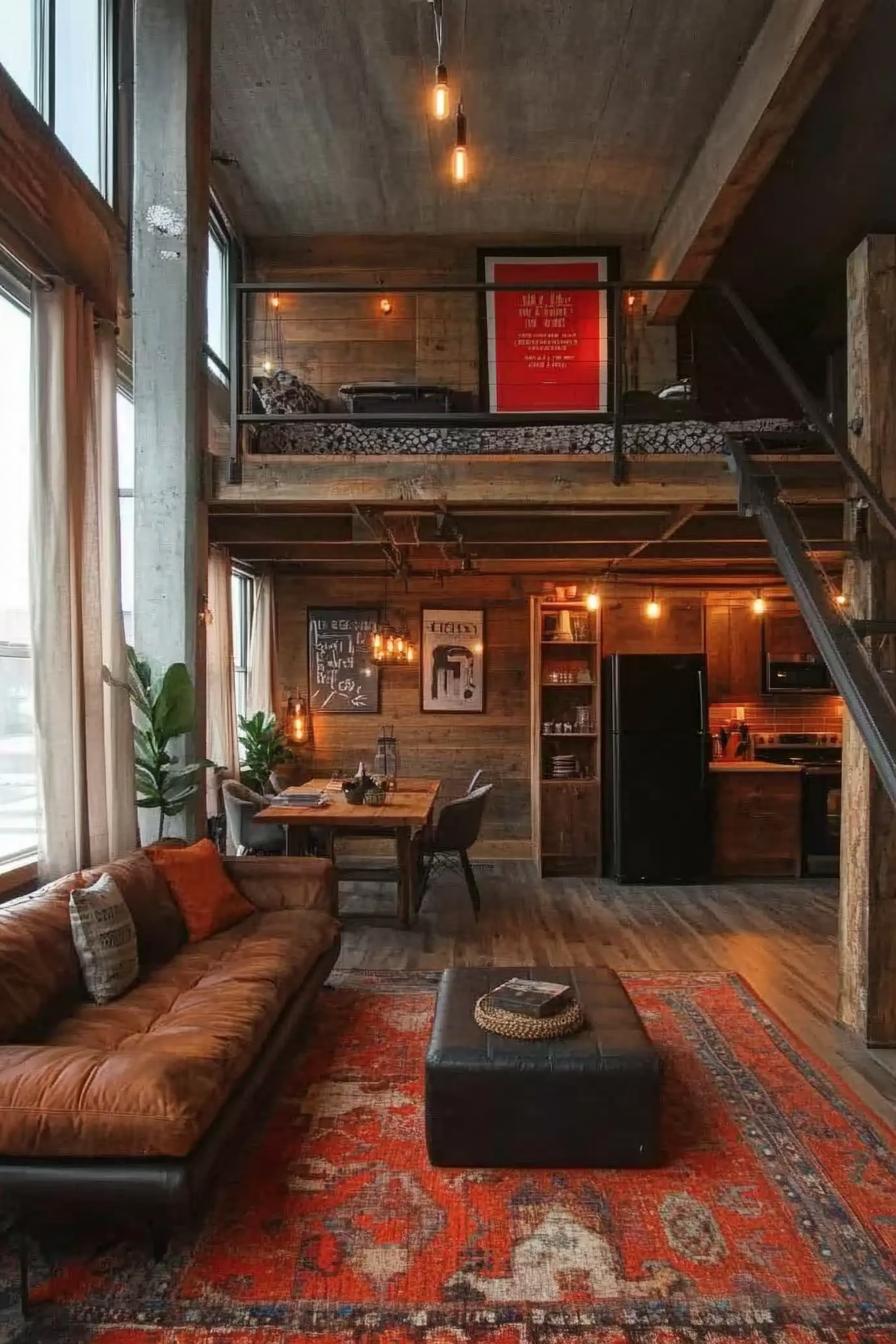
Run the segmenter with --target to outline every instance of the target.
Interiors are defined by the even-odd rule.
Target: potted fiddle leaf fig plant
[[[274,714],[259,711],[251,716],[239,716],[239,740],[243,749],[242,776],[244,782],[261,794],[271,792],[271,774],[276,766],[293,759],[293,754],[289,748],[286,738]]]
[[[139,658],[132,647],[127,647],[129,671],[127,690],[132,704],[134,724],[135,770],[138,808],[157,809],[159,816],[157,841],[163,841],[166,819],[180,814],[199,791],[198,779],[213,762],[205,759],[190,763],[183,762],[170,751],[171,743],[195,729],[195,692],[188,670],[183,663],[174,663],[167,668],[160,678],[154,677],[149,663]],[[109,681],[115,680],[103,669]]]

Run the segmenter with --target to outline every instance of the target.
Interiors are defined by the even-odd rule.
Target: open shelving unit
[[[565,602],[535,596],[531,600],[531,771],[533,848],[540,875],[594,875],[599,872],[601,826],[600,791],[600,611],[590,613],[582,599]],[[555,764],[559,756],[568,760]]]

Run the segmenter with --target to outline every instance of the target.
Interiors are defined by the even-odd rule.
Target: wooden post
[[[210,0],[137,0],[134,15],[134,166],[133,253],[136,477],[135,493],[135,642],[138,652],[160,667],[180,660],[188,666],[196,686],[197,729],[184,746],[189,759],[204,756],[205,656],[202,614],[207,574],[207,522],[201,482],[208,424],[204,357],[210,150]],[[171,826],[172,833],[195,834],[204,817],[204,790],[200,788],[196,808]]]
[[[896,1046],[896,811],[885,793],[849,714],[844,716],[841,860],[839,1017],[870,1045]],[[896,379],[892,376],[896,354],[896,235],[869,235],[849,257],[847,273],[848,325],[848,414],[851,450],[890,502],[896,501]],[[847,563],[843,577],[850,617],[879,620],[896,617],[896,559],[891,558],[892,541],[868,511],[849,506],[848,528],[861,554]],[[888,639],[883,649],[874,648],[875,661],[885,678],[891,673],[892,645]]]

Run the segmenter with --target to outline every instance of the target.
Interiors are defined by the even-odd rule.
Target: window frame
[[[221,302],[223,322],[223,342],[226,359],[221,357],[211,346],[207,329],[203,347],[209,370],[227,387],[230,382],[230,327],[232,296],[231,286],[238,274],[239,254],[234,234],[226,215],[214,195],[212,194],[208,220],[208,236],[218,244],[222,255],[222,285]],[[209,276],[207,272],[206,277],[206,313],[208,308],[208,294]]]
[[[232,603],[231,618],[231,632],[235,706],[238,722],[241,712],[244,717],[248,707],[248,698],[249,654],[252,622],[254,613],[254,575],[245,567],[231,564],[231,591],[233,595],[233,582],[237,581],[239,596],[239,626],[237,622],[237,613]],[[244,680],[245,691],[241,710],[239,690],[240,679]],[[237,648],[236,632],[238,628],[241,633],[241,648]],[[242,757],[242,746],[240,752]]]
[[[0,301],[7,301],[31,320],[32,316],[30,283],[27,275],[15,260],[3,249],[0,253]],[[13,893],[34,880],[37,875],[38,844],[31,848],[0,856],[0,897]],[[2,641],[3,657],[31,660],[32,652],[30,643],[15,643]],[[38,798],[38,835],[41,827],[40,809]],[[36,750],[37,726],[35,722],[34,729]]]
[[[98,156],[100,182],[95,184],[61,140],[56,129],[56,0],[32,0],[32,31],[34,79],[33,98],[29,99],[86,179],[109,204],[113,203],[116,187],[117,116],[116,112],[118,7],[121,0],[95,0],[98,14],[98,101],[96,111],[99,135]]]

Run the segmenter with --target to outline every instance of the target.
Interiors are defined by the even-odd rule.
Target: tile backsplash
[[[838,695],[797,693],[765,696],[761,700],[712,703],[709,708],[710,732],[716,732],[721,725],[727,726],[736,719],[736,712],[739,705],[743,707],[744,719],[752,735],[787,732],[841,733],[842,729],[843,709],[842,699]]]

